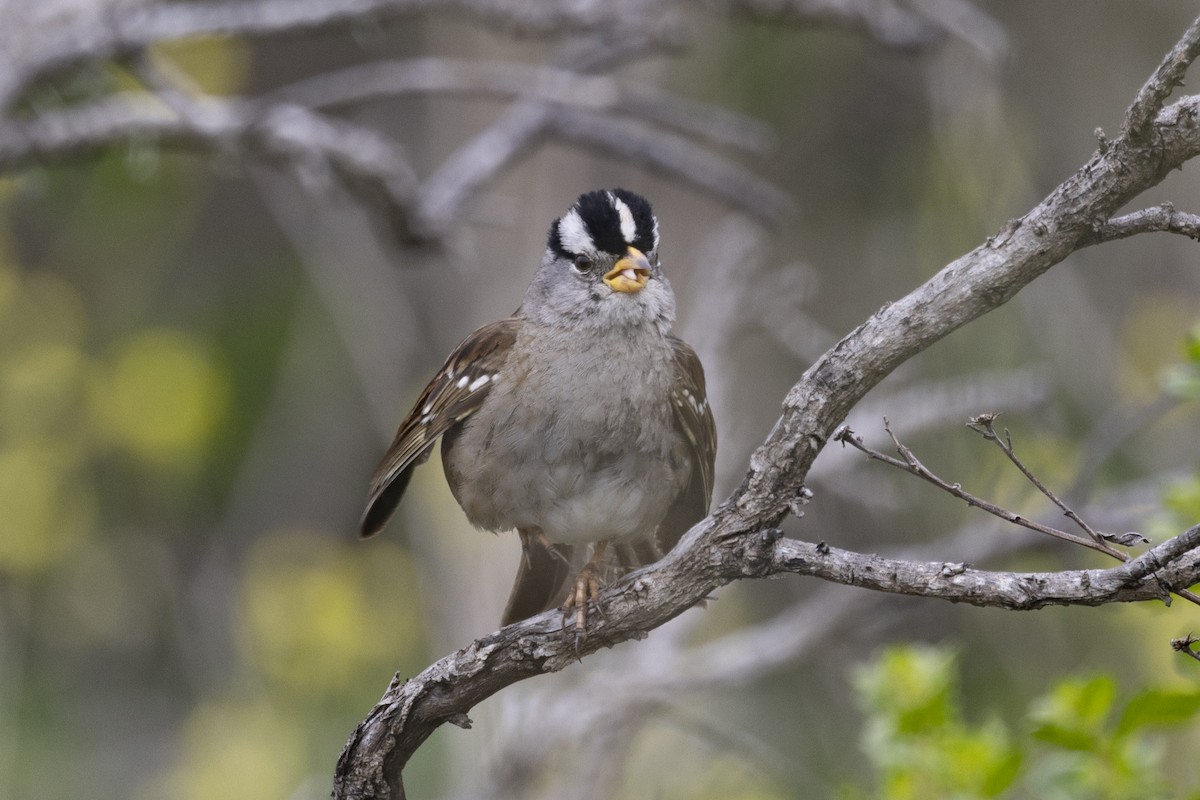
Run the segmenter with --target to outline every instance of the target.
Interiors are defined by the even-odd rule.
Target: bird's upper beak
[[[625,256],[618,260],[612,269],[602,277],[604,281],[613,291],[631,293],[639,291],[645,286],[651,274],[651,266],[645,254],[630,245]]]

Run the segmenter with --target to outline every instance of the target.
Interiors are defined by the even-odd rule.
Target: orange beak
[[[639,291],[645,286],[651,274],[651,266],[646,256],[636,248],[629,246],[626,256],[618,260],[612,269],[603,276],[603,280],[613,291],[627,293],[631,293]]]

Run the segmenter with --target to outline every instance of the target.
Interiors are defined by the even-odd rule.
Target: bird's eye
[[[586,273],[593,267],[593,260],[588,255],[576,255],[573,262],[573,268],[580,273]]]

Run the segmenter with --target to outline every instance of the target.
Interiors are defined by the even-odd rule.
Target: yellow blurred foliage
[[[32,343],[55,342],[78,346],[82,341],[86,318],[82,299],[75,287],[54,276],[43,274],[23,276],[0,265],[0,274],[5,275],[0,281],[0,353],[15,353]]]
[[[19,277],[14,270],[6,266],[3,261],[0,261],[0,319],[8,319],[18,306],[17,302],[21,282]],[[0,236],[0,259],[4,258],[9,245],[5,238]],[[1,235],[4,229],[0,228]]]
[[[197,708],[184,727],[178,764],[168,775],[153,781],[138,793],[140,800],[156,800],[167,797],[177,800],[281,800],[290,796],[306,772],[304,731],[280,716],[271,706],[263,702],[211,701]]]
[[[384,542],[370,548],[357,547],[357,542],[306,531],[282,530],[262,538],[248,556],[241,589],[239,637],[251,660],[278,686],[301,695],[328,695],[357,689],[354,680],[357,676],[386,674],[397,668],[397,661],[420,652],[423,642],[416,600],[416,571],[409,555],[398,546]]]
[[[152,56],[166,59],[175,67],[185,73],[198,89],[206,94],[223,95],[234,94],[242,88],[249,71],[251,52],[246,42],[226,37],[198,37],[183,40],[167,41],[154,44],[150,49]]]
[[[57,276],[41,273],[24,275],[0,262],[0,508],[4,509],[5,536],[0,537],[0,572],[33,574],[53,565],[98,524],[98,502],[85,470],[97,444],[114,445],[156,466],[172,460],[191,459],[207,445],[228,404],[229,387],[225,375],[200,345],[183,333],[154,329],[138,332],[117,343],[112,361],[100,365],[83,350],[88,319],[80,292]]]
[[[84,353],[77,347],[57,341],[38,341],[3,359],[4,376],[0,384],[0,416],[9,436],[24,440],[41,436],[79,435],[78,407],[88,364]]]
[[[196,340],[183,333],[166,329],[149,329],[134,333],[116,347],[115,355],[107,367],[97,372],[91,391],[92,417],[101,437],[152,464],[163,465],[195,458],[206,446],[227,411],[230,389],[225,373],[218,368],[209,352]]]
[[[0,447],[0,504],[4,517],[4,535],[0,537],[0,572],[36,572],[54,564],[96,523],[96,504],[90,487],[74,482],[73,456],[43,443]]]
[[[89,363],[81,345],[85,321],[81,299],[72,286],[54,277],[45,275],[25,276],[0,263],[0,507],[4,514],[4,535],[0,537],[0,573],[37,573],[56,563],[96,523],[96,502],[90,486],[79,478],[88,445],[80,435],[79,404]]]

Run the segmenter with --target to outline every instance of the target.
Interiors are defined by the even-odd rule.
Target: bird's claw
[[[581,657],[581,650],[587,635],[588,604],[593,602],[598,614],[607,621],[607,615],[599,601],[599,568],[595,563],[589,562],[582,569],[576,579],[574,585],[562,607],[562,622],[565,629],[570,618],[574,618],[574,644],[577,657]]]

